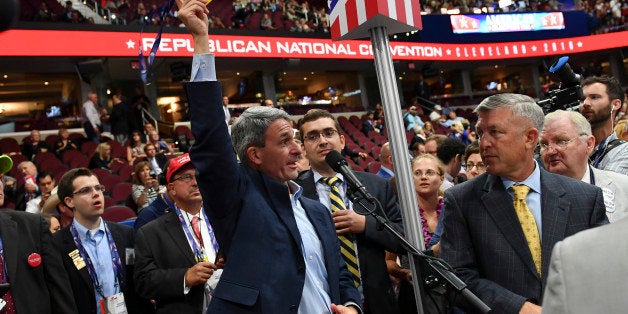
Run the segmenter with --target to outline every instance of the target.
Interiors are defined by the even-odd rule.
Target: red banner
[[[420,43],[410,42],[390,42],[393,60],[431,60],[448,61],[487,60],[538,57],[580,53],[624,47],[628,46],[628,31],[579,37],[530,41],[491,43],[459,44]],[[146,33],[140,39],[138,33],[116,32],[40,30],[10,30],[0,33],[0,56],[50,56],[134,57],[138,55],[140,44],[145,54],[149,52],[154,42],[156,34]],[[210,50],[218,57],[253,58],[304,58],[327,59],[373,59],[371,41],[361,40],[352,40],[335,42],[330,39],[210,35]],[[157,57],[190,57],[193,53],[193,41],[189,34],[163,34]]]

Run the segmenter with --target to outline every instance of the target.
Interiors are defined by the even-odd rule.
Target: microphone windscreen
[[[340,167],[347,164],[345,159],[344,158],[339,152],[335,150],[332,150],[326,155],[325,160],[330,167],[335,171],[337,172],[341,172]]]

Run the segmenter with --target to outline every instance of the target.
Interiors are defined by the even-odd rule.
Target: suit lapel
[[[17,223],[13,220],[11,216],[5,213],[0,213],[1,217],[0,218],[0,235],[2,239],[4,260],[7,271],[7,276],[9,280],[16,278],[17,267],[18,249],[18,245],[17,245],[19,237],[17,233]]]
[[[69,226],[58,232],[63,232],[63,241],[65,249],[63,253],[64,254],[63,258],[67,258],[72,259],[67,255],[77,249],[76,245],[71,234]],[[86,267],[84,267],[77,271],[87,287],[90,291],[94,289],[93,284]],[[73,268],[76,269],[76,267]]]
[[[570,202],[563,197],[566,192],[560,182],[554,176],[541,168],[541,186],[542,190],[541,194],[542,200],[542,254],[543,276],[547,276],[552,249],[556,243],[564,238],[570,210]]]
[[[518,218],[515,212],[513,201],[503,201],[512,199],[504,188],[502,180],[498,177],[489,174],[484,187],[484,193],[481,198],[484,204],[485,209],[494,220],[495,224],[520,258],[528,267],[531,272],[538,276],[530,251]]]
[[[177,247],[190,263],[190,265],[196,264],[194,256],[189,244],[183,231],[182,226],[175,211],[168,213],[164,221],[164,227]]]

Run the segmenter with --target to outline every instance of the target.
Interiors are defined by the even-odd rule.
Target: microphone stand
[[[427,255],[419,250],[406,240],[404,236],[391,226],[388,220],[378,215],[375,211],[370,209],[359,200],[364,199],[377,207],[381,207],[378,201],[367,192],[356,191],[353,187],[349,186],[347,193],[350,199],[353,204],[359,204],[365,211],[376,219],[377,223],[377,229],[382,231],[382,227],[387,229],[400,241],[402,245],[408,252],[425,261],[432,269],[436,273],[476,308],[482,313],[491,313],[491,308],[487,305],[468,289],[466,284],[458,277],[453,272],[450,266],[433,257]],[[383,212],[382,208],[379,209]]]

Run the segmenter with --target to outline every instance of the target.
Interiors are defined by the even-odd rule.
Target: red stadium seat
[[[125,182],[121,182],[117,184],[116,184],[111,191],[111,196],[116,204],[127,199],[131,194],[132,192],[132,188],[133,184],[131,183]]]
[[[127,220],[131,219],[136,218],[135,212],[130,208],[126,206],[122,205],[117,205],[106,208],[102,216],[104,220],[118,223]]]

